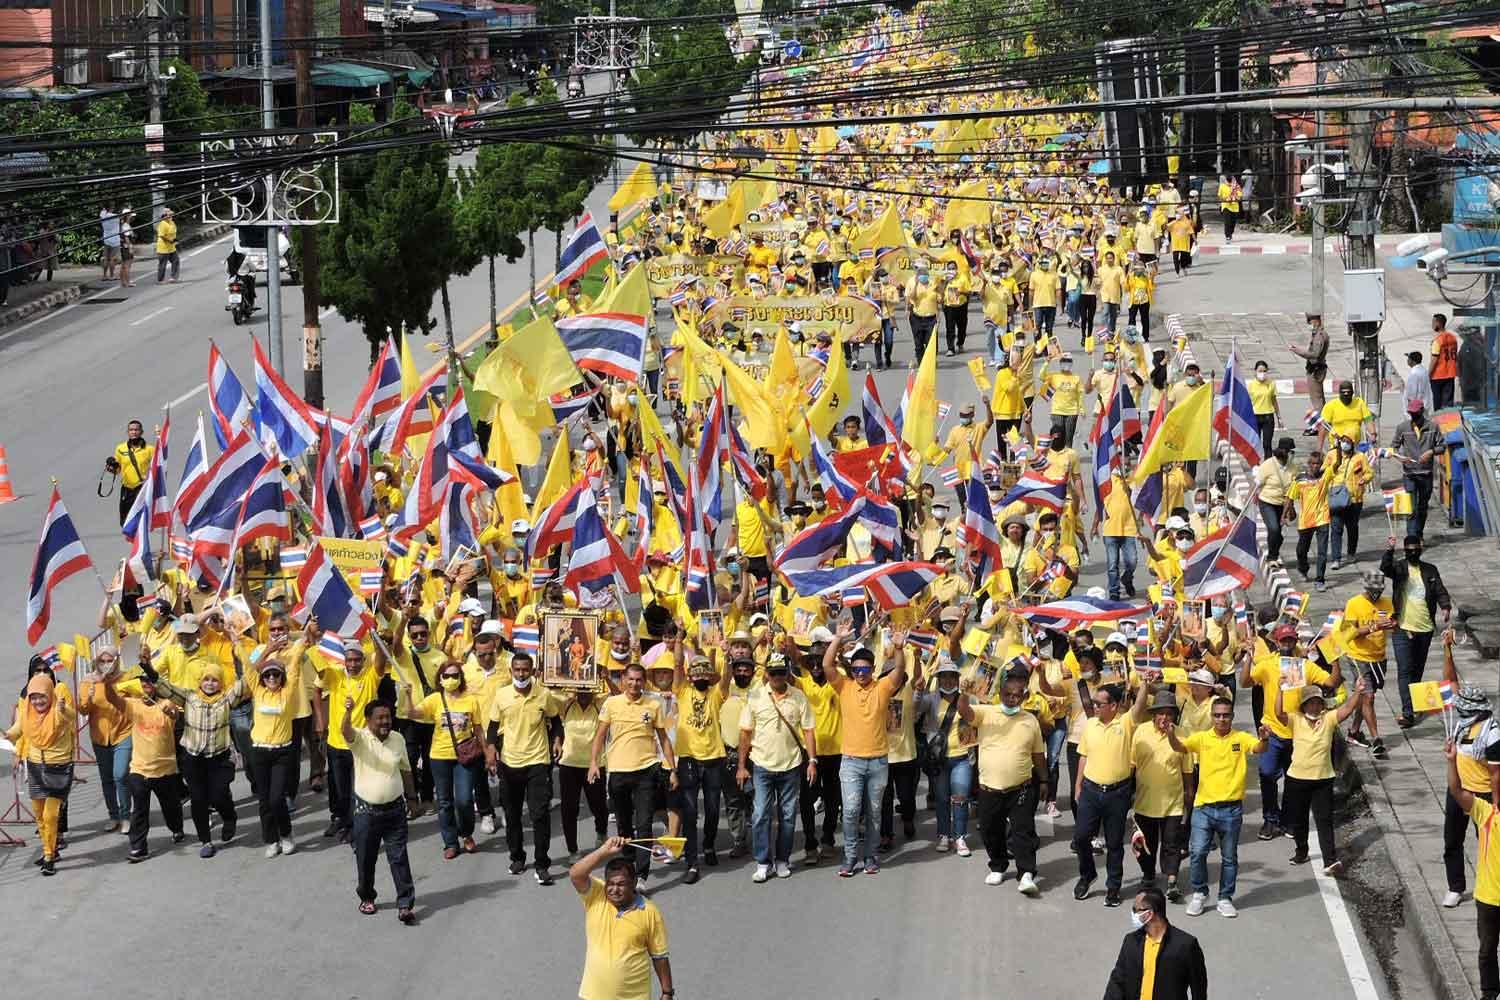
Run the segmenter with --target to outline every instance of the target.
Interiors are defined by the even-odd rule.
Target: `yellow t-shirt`
[[[1456,756],[1456,764],[1462,787],[1469,791],[1477,793],[1487,793],[1491,791],[1490,774],[1491,765],[1486,761],[1476,759],[1469,751],[1474,740],[1483,727],[1483,721],[1472,724],[1458,741],[1458,752]]]
[[[302,687],[302,671],[300,657],[286,661],[283,684],[275,692],[264,686],[258,673],[255,669],[245,670],[244,677],[253,702],[251,740],[253,745],[261,747],[283,747],[293,741],[293,724]]]
[[[676,688],[678,715],[674,748],[679,757],[690,757],[700,761],[723,760],[725,753],[720,727],[724,698],[717,684],[713,684],[701,693],[690,683],[683,683]]]
[[[365,726],[365,706],[376,697],[382,676],[374,669],[367,667],[358,675],[351,678],[343,667],[327,667],[322,672],[322,687],[329,695],[329,714],[327,740],[328,746],[342,750],[348,750],[341,731],[346,710],[344,704],[346,697],[353,697],[354,707],[351,714],[351,726],[357,730]]]
[[[1277,395],[1275,383],[1268,379],[1263,382],[1253,378],[1247,384],[1247,388],[1252,404],[1253,410],[1257,415],[1274,413],[1275,408],[1275,402]]]
[[[600,709],[598,700],[591,701],[587,708],[570,699],[560,711],[563,731],[563,744],[559,762],[561,766],[585,769],[589,766],[592,741],[597,730]]]
[[[483,707],[475,694],[467,692],[452,694],[431,694],[412,707],[411,718],[420,721],[429,721],[434,724],[428,757],[439,760],[456,760],[454,736],[461,743],[478,732],[483,716]]]
[[[1468,813],[1478,829],[1478,851],[1476,859],[1476,879],[1474,899],[1492,906],[1500,905],[1500,854],[1496,850],[1492,838],[1495,825],[1495,809],[1491,804],[1476,796]]]
[[[916,759],[915,720],[912,693],[912,685],[908,682],[887,702],[886,727],[888,746],[888,763],[893,764],[905,763]]]
[[[1121,537],[1132,538],[1137,534],[1134,508],[1131,503],[1129,487],[1120,475],[1113,475],[1111,479],[1111,489],[1104,499],[1104,516],[1101,530],[1104,537]]]
[[[1070,372],[1050,372],[1043,378],[1043,386],[1053,392],[1050,404],[1051,414],[1055,416],[1075,416],[1081,413],[1083,390],[1082,377]]]
[[[994,373],[994,389],[992,399],[992,407],[995,418],[1001,420],[1016,420],[1022,418],[1024,411],[1023,386],[1013,370],[1007,367],[999,369]]]
[[[1258,738],[1246,732],[1233,730],[1223,737],[1211,730],[1195,733],[1180,741],[1197,758],[1199,779],[1195,799],[1195,806],[1243,802],[1248,759],[1258,742]]]
[[[1320,718],[1316,726],[1309,722],[1300,710],[1288,710],[1288,720],[1293,742],[1293,754],[1286,776],[1302,780],[1319,780],[1334,777],[1334,771],[1331,759],[1331,747],[1337,723],[1331,714],[1326,711]]]
[[[1131,773],[1131,743],[1136,727],[1126,706],[1121,706],[1114,719],[1108,725],[1097,717],[1088,719],[1079,742],[1079,755],[1086,758],[1083,777],[1100,785],[1111,785],[1125,780]]]
[[[1298,518],[1298,529],[1315,528],[1329,524],[1331,518],[1328,495],[1334,475],[1334,468],[1330,465],[1325,465],[1318,479],[1299,478],[1292,486],[1288,493],[1289,500],[1299,501]]]
[[[896,690],[894,673],[887,674],[865,687],[836,671],[830,682],[837,694],[841,724],[840,742],[842,755],[865,759],[888,756],[890,744],[886,716],[888,705]]]
[[[606,766],[610,773],[623,773],[639,771],[654,766],[658,759],[657,731],[665,727],[661,701],[644,693],[638,700],[633,701],[623,694],[612,696],[605,701],[599,716],[599,724],[609,726],[609,744],[606,750]]]
[[[489,702],[486,717],[496,722],[502,739],[500,762],[508,767],[518,768],[547,763],[551,760],[547,720],[558,716],[557,695],[534,680],[524,694],[511,684],[498,688]],[[588,767],[588,751],[585,747],[582,767]],[[591,727],[587,738],[591,741],[594,733]]]
[[[758,514],[756,502],[749,500],[744,500],[736,505],[735,519],[738,547],[742,555],[747,559],[767,556],[768,552],[765,525],[762,520],[760,514],[764,514],[768,517],[774,517],[774,512],[765,510],[763,506]]]
[[[173,720],[162,710],[161,701],[148,705],[143,701],[131,698],[124,701],[131,728],[132,745],[130,772],[148,779],[177,774],[176,743]]]
[[[1280,694],[1281,684],[1281,658],[1278,653],[1258,657],[1253,663],[1250,676],[1253,683],[1261,688],[1266,708],[1263,714],[1262,721],[1272,734],[1287,740],[1293,739],[1291,730],[1281,724],[1272,708]],[[1310,660],[1304,660],[1302,666],[1305,684],[1325,685],[1331,678],[1331,674]]]
[[[1173,750],[1167,737],[1153,725],[1146,725],[1137,728],[1131,744],[1131,761],[1135,768],[1136,778],[1134,808],[1139,815],[1155,818],[1182,815],[1184,807],[1182,777],[1186,764],[1186,755]]]
[[[806,673],[793,675],[793,682],[802,692],[812,707],[815,719],[816,755],[840,755],[842,743],[842,726],[841,707],[837,692],[832,683],[816,684]]]
[[[750,694],[758,684],[752,680],[752,686],[741,689],[732,680],[719,709],[720,738],[726,748],[737,748],[740,740],[740,725],[745,704]]]
[[[802,759],[799,747],[806,730],[815,728],[815,716],[807,697],[797,687],[789,686],[785,694],[778,698],[769,686],[752,688],[743,710],[740,725],[741,731],[752,733],[749,759],[758,766],[772,772],[783,772],[798,767]]]
[[[1363,399],[1356,396],[1349,405],[1344,404],[1338,397],[1328,401],[1321,412],[1322,419],[1330,425],[1333,433],[1351,439],[1357,443],[1363,439],[1362,428],[1364,421],[1372,419],[1373,415]]]
[[[930,280],[925,283],[918,282],[915,277],[908,280],[905,291],[912,316],[933,317],[938,313],[941,297],[935,286]]]
[[[1195,232],[1195,225],[1191,218],[1181,217],[1168,224],[1167,229],[1170,239],[1171,250],[1175,252],[1184,252],[1190,250]]]
[[[1009,717],[996,705],[974,705],[973,709],[978,738],[979,781],[982,787],[993,790],[1010,790],[1031,780],[1034,769],[1033,754],[1045,754],[1040,724],[1031,712],[1023,710]]]
[[[579,1000],[651,1000],[652,958],[667,958],[668,944],[664,921],[657,907],[639,893],[631,907],[621,911],[607,898],[603,880],[591,877],[589,889],[580,896],[584,908],[587,946],[584,973],[578,992]]]
[[[1362,592],[1349,599],[1344,610],[1344,617],[1339,628],[1339,640],[1350,658],[1366,662],[1383,662],[1386,658],[1388,630],[1375,631],[1363,637],[1358,636],[1358,631],[1393,616],[1394,610],[1391,600],[1383,596],[1376,602],[1372,602]],[[1409,580],[1416,575],[1410,573]]]
[[[1056,307],[1057,303],[1058,279],[1057,273],[1050,270],[1045,271],[1039,270],[1032,273],[1029,279],[1028,285],[1031,295],[1032,308],[1051,307]]]

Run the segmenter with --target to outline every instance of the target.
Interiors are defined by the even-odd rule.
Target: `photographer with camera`
[[[105,472],[119,478],[120,491],[119,504],[119,518],[122,526],[151,466],[154,447],[145,440],[143,424],[138,420],[131,420],[127,425],[126,439],[116,446],[112,454],[106,458],[104,465]],[[104,497],[109,494],[103,488],[102,475],[98,495]]]

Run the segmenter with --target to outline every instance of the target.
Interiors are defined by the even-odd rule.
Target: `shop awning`
[[[499,13],[491,9],[480,9],[467,7],[461,4],[444,0],[419,0],[414,6],[419,10],[430,12],[437,15],[440,21],[477,21],[486,22],[499,21],[503,18]]]
[[[390,73],[374,68],[353,63],[337,62],[327,62],[315,66],[312,72],[312,82],[319,86],[352,89],[366,89],[392,83],[393,79]]]

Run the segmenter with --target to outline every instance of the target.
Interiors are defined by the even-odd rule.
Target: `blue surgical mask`
[[[1002,713],[1007,716],[1016,716],[1021,710],[1021,706],[1012,706],[1003,704],[999,707]]]

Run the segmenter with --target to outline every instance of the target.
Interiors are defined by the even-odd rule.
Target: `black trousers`
[[[1467,833],[1472,823],[1449,792],[1445,797],[1443,836],[1443,856],[1448,890],[1461,893],[1466,889],[1466,875],[1463,848]],[[1491,802],[1490,793],[1473,793],[1478,797]]]
[[[136,496],[141,490],[141,486],[128,488],[121,484],[119,492],[119,516],[121,526],[125,523],[127,516]]]
[[[374,880],[377,857],[383,846],[395,886],[398,907],[409,908],[414,904],[415,891],[407,850],[408,828],[404,800],[374,806],[358,799],[352,803],[352,838],[357,870],[357,897],[364,902],[374,902],[377,897]]]
[[[1143,340],[1150,341],[1150,303],[1130,304],[1128,315],[1128,323],[1136,324],[1138,319]]]
[[[913,314],[910,319],[916,358],[919,363],[925,352],[927,344],[934,331],[938,316],[921,316]]]
[[[1190,270],[1192,259],[1191,251],[1172,250],[1172,255],[1173,259],[1174,273],[1180,274]],[[1269,454],[1269,450],[1265,453]]]
[[[433,777],[428,754],[430,749],[434,725],[410,720],[400,720],[400,730],[407,746],[408,758],[412,768],[413,777],[420,800],[425,803],[432,803],[434,799],[434,790]]]
[[[1262,454],[1268,456],[1272,454],[1276,422],[1276,412],[1262,414],[1256,413],[1256,420],[1262,446]]]
[[[250,765],[256,776],[256,786],[258,790],[259,815],[262,836],[264,844],[271,844],[291,836],[291,825],[288,804],[299,768],[294,745],[280,748],[253,747]]]
[[[901,818],[905,827],[914,824],[917,809],[916,788],[919,773],[918,762],[914,759],[907,762],[888,764],[888,779],[882,799],[880,823],[880,837],[884,840],[890,840],[894,834],[894,816],[896,803],[899,798]]]
[[[329,746],[327,750],[328,763],[326,784],[330,817],[340,833],[348,832],[352,827],[353,769],[353,759],[350,751]]]
[[[1093,326],[1097,310],[1097,294],[1081,294],[1079,301],[1080,330],[1085,337],[1093,333]]]
[[[580,815],[580,798],[586,799],[592,819],[597,840],[606,837],[608,814],[606,784],[603,780],[591,784],[587,780],[587,767],[560,765],[559,770],[561,824],[567,850],[571,853],[578,852],[577,828]]]
[[[1106,844],[1106,886],[1108,890],[1118,891],[1123,881],[1123,862],[1127,817],[1133,802],[1133,780],[1119,782],[1105,788],[1084,777],[1081,797],[1078,808],[1078,818],[1072,845],[1077,858],[1080,878],[1092,882],[1098,875],[1093,853],[1092,838],[1102,830]]]
[[[1150,817],[1136,813],[1136,822],[1145,839],[1145,851],[1138,859],[1143,876],[1148,881],[1156,879],[1158,872],[1174,880],[1178,875],[1182,858],[1181,849],[1181,838],[1182,816]]]
[[[967,304],[956,306],[943,305],[942,309],[945,329],[945,337],[947,346],[950,350],[963,349],[967,334],[968,318],[968,308]]]
[[[608,776],[608,788],[611,807],[615,816],[618,834],[627,839],[650,837],[652,828],[657,765],[635,771],[610,772]],[[637,852],[637,874],[643,878],[649,875],[651,859],[649,852]]]
[[[737,779],[738,762],[737,749],[726,747],[726,756],[723,763],[724,770],[721,777],[722,813],[731,835],[731,850],[748,851],[750,842],[750,824],[753,813],[754,799],[749,782],[742,786]]]
[[[1453,407],[1455,398],[1454,392],[1456,379],[1448,378],[1446,379],[1433,379],[1431,382],[1435,411]]]
[[[1236,210],[1221,209],[1224,223],[1224,230],[1226,241],[1232,241],[1240,213]]]
[[[677,766],[679,785],[677,800],[681,813],[681,827],[686,840],[683,860],[688,868],[696,867],[701,851],[715,851],[719,820],[723,762],[719,759],[700,760],[692,757],[678,757]],[[698,802],[700,790],[703,804],[701,834],[698,826],[699,814]]]
[[[1077,785],[1079,771],[1082,758],[1078,751],[1078,743],[1069,740],[1066,745],[1066,751],[1068,770],[1068,783],[1070,811],[1076,823],[1078,815],[1078,802],[1072,791]]]
[[[1037,786],[1033,781],[1008,790],[991,790],[980,785],[978,799],[978,818],[990,871],[1004,873],[1014,858],[1018,874],[1035,874],[1037,867],[1036,857],[1040,842],[1035,829],[1035,815],[1037,803]]]
[[[1500,947],[1500,906],[1475,901],[1479,944],[1479,954],[1478,958],[1481,996],[1486,999],[1500,995],[1500,959],[1496,956]]]
[[[179,787],[180,777],[176,774],[153,778],[147,778],[132,772],[125,779],[131,798],[131,809],[129,831],[130,852],[134,854],[146,854],[149,825],[150,799],[154,794],[166,825],[174,836],[183,832],[183,817]]]
[[[831,847],[835,844],[834,833],[839,824],[842,801],[842,794],[839,773],[842,755],[818,755],[817,760],[817,783],[808,783],[805,769],[799,769],[801,824],[804,832],[807,851],[817,847],[815,802],[820,796],[823,800],[824,812],[821,834],[821,844]]]
[[[188,753],[184,759],[184,777],[188,784],[192,822],[200,843],[209,843],[211,839],[211,810],[217,812],[224,823],[237,822],[237,814],[230,790],[234,774],[230,751],[226,751],[207,758]]]
[[[501,763],[500,768],[502,776],[502,793],[504,800],[505,832],[510,861],[524,862],[526,858],[523,838],[522,809],[524,803],[531,822],[536,870],[546,870],[550,864],[549,848],[550,840],[551,764],[536,764],[523,767],[510,767]]]
[[[1297,854],[1306,855],[1308,851],[1309,829],[1309,812],[1316,827],[1320,851],[1325,865],[1332,864],[1337,858],[1332,815],[1332,793],[1333,779],[1303,780],[1287,775],[1285,779],[1282,808],[1282,823],[1289,823]]]

